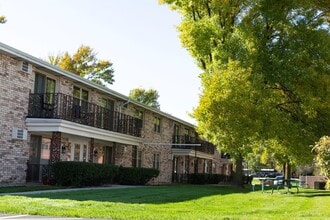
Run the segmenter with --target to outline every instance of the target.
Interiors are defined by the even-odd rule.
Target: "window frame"
[[[159,170],[160,170],[160,166],[161,160],[160,153],[154,153],[153,156],[153,168]]]
[[[139,148],[135,145],[133,146],[132,147],[132,167],[137,168],[141,168],[142,166],[142,151],[138,149]]]
[[[161,133],[161,118],[157,116],[154,116],[153,122],[154,126],[154,132],[157,133]]]

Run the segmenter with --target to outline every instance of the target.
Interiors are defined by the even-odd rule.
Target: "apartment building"
[[[230,174],[230,164],[228,159],[222,158],[220,153],[215,146],[199,137],[195,130],[193,125],[173,116],[130,99],[126,96],[90,81],[2,43],[0,43],[0,185],[12,185],[23,184],[27,182],[39,182],[49,174],[49,165],[58,161],[83,161],[93,163],[113,164],[126,167],[146,167],[160,169],[160,175],[149,183],[156,184],[185,181],[185,175],[191,173],[217,173]]]

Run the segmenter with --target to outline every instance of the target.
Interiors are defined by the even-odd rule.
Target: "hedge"
[[[229,177],[223,174],[189,174],[188,177],[188,182],[191,184],[217,184],[220,182],[226,181]]]
[[[144,185],[148,182],[153,178],[157,177],[159,174],[159,170],[150,168],[139,168],[119,167],[119,171],[118,175],[116,179],[116,182],[120,184],[131,185]]]
[[[118,173],[118,167],[113,165],[98,164],[94,163],[81,162],[67,161],[57,162],[52,165],[52,170],[53,176],[57,185],[68,186],[97,186],[102,184],[111,183]]]

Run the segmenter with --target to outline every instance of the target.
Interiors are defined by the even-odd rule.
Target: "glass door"
[[[79,142],[73,142],[71,150],[71,155],[74,155],[71,158],[72,161],[81,161],[88,162],[89,160],[89,148],[88,144]]]
[[[36,181],[38,182],[42,180],[42,177],[48,174],[48,167],[50,155],[50,149],[51,139],[47,138],[42,138],[41,136],[31,135],[28,166],[27,175],[27,181]]]

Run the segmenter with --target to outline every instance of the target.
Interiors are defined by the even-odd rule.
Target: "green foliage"
[[[326,189],[330,190],[330,137],[326,136],[324,136],[314,145],[313,150],[315,153],[315,162],[317,166],[321,169],[321,175],[324,175],[326,179]]]
[[[231,178],[223,174],[189,174],[188,177],[188,182],[191,184],[218,184],[219,182],[223,182],[228,180]]]
[[[157,177],[159,174],[159,170],[150,168],[144,168],[124,167],[119,167],[119,174],[115,181],[119,183],[119,184],[130,185],[144,185],[153,178]]]
[[[75,54],[71,55],[67,52],[63,54],[53,55],[49,55],[48,59],[51,64],[56,65],[63,69],[74,73],[81,76],[81,77],[85,77],[90,80],[99,84],[103,85],[104,83],[113,84],[114,80],[114,74],[113,76],[114,71],[112,67],[113,64],[110,61],[97,59],[97,55],[91,47],[82,45],[78,49]]]
[[[112,183],[113,178],[118,174],[118,167],[113,165],[109,165],[92,163],[81,162],[67,161],[59,162],[52,165],[52,169],[54,176],[54,178],[57,184],[63,186],[96,186],[107,183]]]
[[[182,15],[183,20],[179,27],[181,42],[196,60],[204,71],[201,75],[203,89],[200,98],[199,104],[193,115],[198,123],[198,132],[230,154],[234,160],[239,160],[254,152],[263,155],[264,162],[276,163],[271,158],[281,163],[300,164],[310,162],[313,156],[309,149],[309,145],[317,140],[319,136],[327,133],[330,126],[330,71],[329,67],[330,55],[330,28],[327,22],[329,11],[323,1],[294,0],[290,1],[265,0],[249,1],[238,0],[230,1],[221,0],[209,1],[183,0],[162,0],[161,3],[167,4]],[[263,144],[263,151],[254,150]]]
[[[129,94],[129,97],[137,101],[152,107],[158,109],[160,109],[160,105],[158,102],[159,95],[157,90],[152,89],[146,90],[142,88],[136,88],[132,90],[131,90]]]

